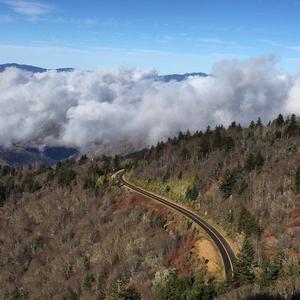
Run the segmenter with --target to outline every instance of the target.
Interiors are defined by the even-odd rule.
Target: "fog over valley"
[[[0,145],[5,148],[15,144],[39,146],[43,145],[76,147],[83,151],[93,143],[110,144],[133,139],[141,141],[145,146],[156,143],[187,129],[193,131],[203,129],[209,124],[213,126],[220,124],[227,125],[234,120],[245,125],[260,116],[265,123],[280,113],[286,114],[300,114],[300,76],[285,74],[279,71],[276,66],[276,59],[271,55],[245,60],[233,60],[223,61],[215,65],[212,71],[213,76],[204,77],[198,76],[191,76],[184,80],[165,82],[158,79],[157,71],[145,71],[134,69],[121,69],[110,71],[78,71],[66,72],[48,71],[41,73],[33,73],[14,68],[8,68],[0,74]]]

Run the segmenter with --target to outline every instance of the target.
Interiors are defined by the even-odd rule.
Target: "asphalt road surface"
[[[127,181],[124,177],[124,169],[115,174],[116,179],[123,185],[132,190],[138,193],[164,205],[176,211],[185,216],[205,230],[206,232],[214,242],[220,253],[223,261],[225,272],[227,278],[232,278],[235,268],[235,262],[236,258],[234,253],[232,249],[226,240],[219,231],[218,231],[212,226],[191,210],[184,208],[177,204],[150,192],[131,183]]]

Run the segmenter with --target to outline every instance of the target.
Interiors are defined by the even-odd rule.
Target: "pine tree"
[[[225,150],[226,152],[230,152],[235,146],[235,143],[232,137],[229,136],[225,138]]]
[[[258,224],[254,215],[253,215],[247,210],[243,207],[242,208],[240,212],[238,223],[238,230],[239,232],[243,232],[248,236],[250,236],[252,234],[260,235],[260,228]]]
[[[262,127],[262,122],[260,116],[257,120],[256,125],[254,126],[258,127]]]
[[[276,120],[275,121],[275,125],[278,127],[282,126],[283,124],[284,126],[284,119],[282,115],[283,114],[279,114]]]
[[[3,207],[6,197],[6,190],[4,185],[0,182],[0,207]]]
[[[184,160],[189,160],[191,157],[190,151],[185,147],[183,147],[181,153],[181,158]]]
[[[219,148],[223,146],[224,141],[223,137],[221,133],[221,129],[218,127],[217,127],[214,134],[213,144],[213,148]]]
[[[236,270],[233,279],[233,281],[236,286],[240,286],[244,284],[249,284],[253,283],[255,279],[254,266],[255,252],[251,243],[249,237],[246,237],[244,241],[243,246],[240,253],[238,254],[236,262]]]
[[[189,300],[199,300],[197,299],[206,300],[213,299],[216,295],[216,291],[211,281],[206,282],[202,273],[198,272],[195,277],[193,284],[193,286],[188,290],[186,299]]]
[[[117,155],[115,155],[113,159],[113,169],[116,171],[120,169],[121,167],[120,168],[121,164],[120,161],[120,157]]]
[[[295,179],[295,187],[297,195],[299,192],[300,194],[300,165],[297,169]]]
[[[296,118],[295,114],[293,114],[290,119],[288,123],[288,125],[286,129],[286,134],[289,136],[296,135],[299,130],[299,129]]]
[[[81,165],[85,163],[88,159],[87,155],[85,154],[81,156],[79,160],[79,165]]]
[[[261,169],[263,167],[265,160],[261,152],[259,152],[255,155],[254,156],[251,152],[247,159],[244,167],[245,167],[246,170],[250,172],[251,171],[255,169]]]
[[[204,135],[201,140],[200,146],[200,150],[198,152],[198,156],[201,158],[206,158],[208,155],[210,151],[210,143],[209,139],[207,135]]]
[[[207,126],[207,128],[205,132],[205,135],[210,135],[212,132],[210,126]]]
[[[257,169],[261,169],[263,167],[265,160],[265,159],[261,153],[262,152],[258,152],[256,155],[255,160],[255,165]]]
[[[163,182],[166,183],[169,178],[170,178],[171,174],[169,168],[163,177]]]
[[[170,274],[165,284],[160,284],[156,286],[155,293],[155,299],[160,300],[177,300],[186,299],[186,294],[188,290],[189,286],[188,282],[188,278],[183,277],[183,278],[178,277],[175,273],[171,273],[173,274]]]
[[[222,181],[219,190],[224,193],[223,194],[224,199],[226,199],[230,196],[232,195],[234,184],[235,186],[236,180],[236,171],[226,170]]]
[[[234,120],[229,126],[229,128],[236,128],[236,123]]]
[[[277,279],[283,270],[283,255],[279,255],[273,259],[269,259],[264,262],[262,266],[262,271],[260,275],[259,281],[261,286],[269,286],[273,281],[277,280]]]

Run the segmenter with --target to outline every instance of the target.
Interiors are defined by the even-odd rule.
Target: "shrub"
[[[83,286],[85,290],[90,290],[95,282],[96,280],[94,275],[92,274],[87,274],[85,278],[84,277]]]
[[[63,300],[75,300],[79,299],[79,297],[76,291],[75,292],[72,288],[68,287],[67,290],[62,297]]]
[[[195,201],[197,199],[199,191],[198,193],[198,190],[196,184],[193,185],[188,187],[186,191],[186,195],[185,196],[187,200],[191,201]]]
[[[129,286],[119,293],[118,298],[120,300],[138,300],[142,299],[142,297],[140,293],[133,285],[129,285]]]

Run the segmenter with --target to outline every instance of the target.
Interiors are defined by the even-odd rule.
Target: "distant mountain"
[[[188,77],[193,76],[191,77],[196,76],[205,77],[209,76],[208,74],[201,72],[193,72],[195,73],[175,74],[161,75],[157,76],[157,81],[167,82],[174,81],[181,81],[186,80]],[[6,68],[13,67],[22,70],[34,73],[42,73],[52,69],[48,69],[30,65],[26,65],[14,63],[8,63],[6,64],[0,64],[0,72],[3,72]],[[74,71],[74,68],[60,68],[56,69],[53,69],[59,72],[70,72]]]
[[[176,81],[181,81],[185,80],[189,77],[199,76],[200,77],[205,77],[209,76],[208,74],[200,72],[196,72],[198,73],[194,73],[176,74],[162,75],[158,76],[158,80],[161,81],[165,82]]]
[[[39,163],[40,164],[51,165],[61,160],[66,159],[78,154],[78,150],[73,148],[61,147],[46,147],[41,150],[37,148],[28,148],[20,146],[11,146],[10,148],[6,148],[0,147],[0,164],[11,165],[17,166],[24,165]]]
[[[6,71],[4,70],[7,68],[14,67],[18,69],[34,73],[42,73],[52,69],[47,69],[29,65],[25,65],[13,63],[9,63],[7,64],[0,64],[0,72]],[[75,70],[72,68],[60,68],[58,69],[54,69],[58,72],[71,72]]]

